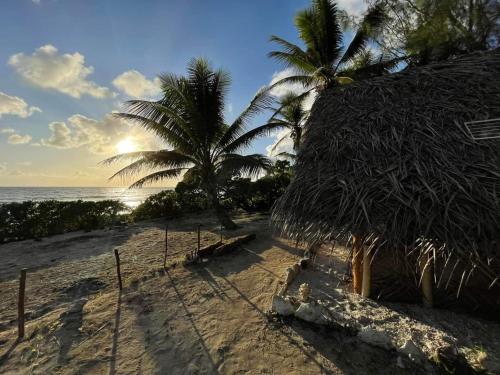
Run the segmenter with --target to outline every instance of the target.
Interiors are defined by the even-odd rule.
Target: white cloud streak
[[[9,115],[16,116],[22,118],[26,118],[32,115],[36,112],[41,112],[40,108],[33,106],[29,107],[25,100],[21,98],[16,96],[12,96],[2,92],[0,92],[0,118],[4,115]]]
[[[18,145],[24,144],[28,144],[32,139],[33,138],[29,135],[21,135],[16,133],[9,135],[8,139],[7,139],[9,144]]]

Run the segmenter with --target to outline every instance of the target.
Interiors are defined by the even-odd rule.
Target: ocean
[[[153,188],[131,189],[120,187],[0,187],[0,203],[19,202],[30,200],[35,201],[48,200],[71,201],[75,200],[94,201],[100,201],[110,199],[119,200],[131,208],[135,207],[145,200],[149,196],[172,188]]]

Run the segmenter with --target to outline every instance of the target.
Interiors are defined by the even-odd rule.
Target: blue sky
[[[124,101],[134,96],[155,96],[155,76],[162,72],[183,73],[187,62],[193,57],[202,56],[208,58],[215,67],[222,67],[230,72],[233,80],[229,100],[233,116],[243,109],[258,89],[283,68],[265,56],[274,47],[267,41],[272,33],[299,43],[293,23],[295,13],[309,4],[308,0],[256,0],[252,1],[150,0],[140,1],[114,0],[3,0],[0,15],[2,34],[0,42],[0,186],[42,185],[49,186],[107,186],[106,178],[115,168],[97,167],[99,161],[117,151],[116,145],[130,136],[135,147],[154,147],[154,140],[145,138],[137,131],[129,132],[108,115]],[[257,141],[248,152],[266,153],[266,147],[274,141],[268,138]],[[342,1],[342,6],[356,10],[362,6],[362,0]],[[127,184],[119,181],[114,184]]]

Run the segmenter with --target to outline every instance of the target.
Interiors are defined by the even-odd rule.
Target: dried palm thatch
[[[447,259],[454,254],[460,262],[470,264],[470,270],[480,269],[493,280],[497,277],[489,262],[494,255],[494,242],[500,239],[500,142],[496,140],[473,141],[464,122],[500,118],[500,50],[464,56],[438,64],[410,69],[394,74],[353,84],[347,87],[327,90],[316,101],[306,127],[305,139],[298,155],[295,178],[275,207],[272,218],[276,226],[287,236],[309,241],[346,240],[352,234],[365,236],[372,245],[395,251],[398,256],[404,250],[442,256]],[[471,275],[463,274],[463,280]]]

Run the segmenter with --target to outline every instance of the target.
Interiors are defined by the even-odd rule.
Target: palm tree
[[[188,65],[186,77],[168,74],[160,75],[163,97],[160,101],[134,100],[127,102],[126,111],[116,115],[121,118],[134,121],[163,140],[171,149],[125,153],[107,159],[103,163],[110,163],[127,160],[132,163],[115,173],[111,178],[134,175],[146,169],[155,170],[132,184],[131,188],[141,187],[145,184],[180,176],[184,172],[199,179],[222,225],[233,230],[236,226],[220,203],[220,190],[221,182],[238,173],[254,176],[271,166],[270,161],[261,154],[242,155],[237,152],[248,145],[257,137],[267,134],[282,125],[273,121],[245,132],[245,128],[251,118],[270,104],[270,96],[259,93],[242,113],[229,126],[224,119],[225,99],[230,83],[230,76],[223,70],[214,71],[205,59],[193,59]]]
[[[309,112],[305,110],[303,104],[304,98],[301,98],[299,94],[293,92],[289,92],[279,99],[279,108],[275,110],[275,114],[271,117],[270,122],[276,123],[280,123],[282,127],[288,129],[291,133],[285,135],[278,140],[273,147],[272,152],[289,137],[293,140],[293,149],[295,153],[297,152],[301,143],[303,131],[303,127]],[[277,156],[293,157],[293,155],[286,153],[281,153]]]
[[[269,56],[283,63],[285,67],[293,69],[296,74],[282,79],[271,85],[270,89],[285,84],[300,83],[308,89],[302,96],[308,95],[313,90],[320,90],[333,85],[352,82],[356,75],[356,69],[353,69],[354,63],[365,50],[371,38],[379,32],[384,22],[384,9],[380,4],[370,8],[362,19],[352,40],[348,45],[344,44],[343,39],[342,20],[335,3],[329,0],[312,0],[312,6],[296,14],[295,23],[300,37],[305,45],[305,49],[274,35],[269,39],[280,46],[281,50],[270,52]],[[393,60],[385,60],[382,55],[377,61],[366,61],[367,65],[361,67],[366,73],[371,70],[378,73],[387,71],[393,68],[397,62]]]

